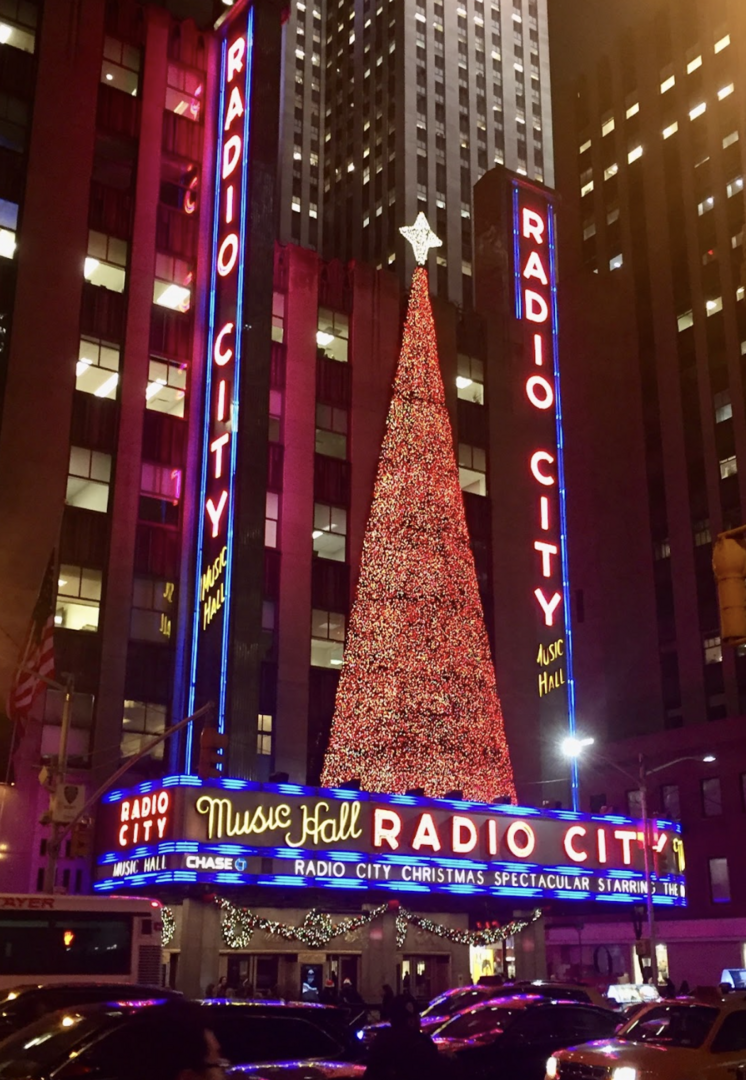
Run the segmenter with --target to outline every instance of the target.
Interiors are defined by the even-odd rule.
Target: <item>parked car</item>
[[[269,1065],[240,1066],[230,1069],[227,1075],[233,1080],[241,1080],[245,1077],[251,1080],[355,1080],[364,1076],[366,1067],[358,1064],[331,1062],[315,1062],[311,1063],[293,1062],[282,1062]]]
[[[743,999],[731,1001],[727,998],[718,1005],[678,1000],[650,1004],[620,1029],[616,1037],[556,1051],[547,1059],[546,1080],[605,1080],[637,1080],[643,1076],[652,1080],[683,1080],[705,1076],[710,1080],[731,1080],[746,1070],[746,1003]]]
[[[451,989],[433,999],[421,1012],[421,1029],[430,1034],[437,1030],[448,1018],[463,1009],[486,1000],[494,995],[489,987],[471,985]],[[377,1023],[366,1025],[357,1032],[357,1037],[364,1047],[369,1047],[378,1032],[390,1026],[386,1020]]]
[[[602,1008],[607,1008],[611,1007],[609,1002],[597,987],[585,984],[565,982],[556,982],[548,980],[516,980],[505,983],[494,982],[499,980],[499,976],[484,976],[479,981],[479,985],[492,986],[492,996],[515,994],[513,993],[536,994],[557,1000],[574,1001],[595,1005]]]
[[[183,997],[179,992],[147,985],[84,982],[80,983],[59,983],[47,985],[23,984],[0,993],[0,1040],[4,1038],[35,1020],[59,1009],[95,1002],[141,1000],[155,997],[163,999]]]
[[[446,1022],[433,1037],[438,1049],[452,1058],[461,1075],[470,1080],[542,1080],[545,1073],[546,1058],[552,1047],[572,1046],[590,1040],[610,1037],[617,1027],[617,1017],[610,1010],[571,1001],[555,1001],[536,995],[518,995],[494,999],[463,1011]]]

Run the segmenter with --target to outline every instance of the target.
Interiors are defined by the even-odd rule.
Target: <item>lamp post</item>
[[[620,766],[614,761],[597,751],[592,751],[592,755],[601,762],[615,769],[627,779],[636,784],[640,795],[640,806],[643,823],[643,846],[647,928],[650,953],[650,976],[652,985],[658,985],[658,971],[656,947],[656,929],[654,905],[653,870],[651,863],[651,852],[653,835],[648,810],[648,777],[679,763],[689,761],[698,761],[712,764],[716,759],[714,755],[685,755],[648,769],[644,754],[638,754],[638,770],[636,776]],[[589,737],[585,738],[569,737],[562,742],[562,749],[565,755],[579,759],[583,749],[594,744],[595,739]]]

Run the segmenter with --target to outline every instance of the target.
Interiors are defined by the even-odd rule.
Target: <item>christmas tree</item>
[[[430,797],[461,789],[465,798],[484,801],[515,800],[514,784],[469,537],[439,363],[426,266],[418,265],[414,272],[401,349],[364,542],[356,597],[352,610],[322,783],[332,787],[359,778],[363,790],[396,792],[422,787]],[[400,230],[412,241],[418,263],[426,262],[428,247],[440,245],[421,214],[413,227]]]

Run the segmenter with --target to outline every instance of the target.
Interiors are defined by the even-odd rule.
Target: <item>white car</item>
[[[746,1000],[740,997],[713,1004],[696,1001],[669,1001],[652,1003],[641,1010],[612,1038],[588,1043],[569,1049],[556,1051],[547,1061],[546,1080],[737,1080],[742,1070],[746,1071]]]

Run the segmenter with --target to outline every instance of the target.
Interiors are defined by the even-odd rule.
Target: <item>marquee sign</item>
[[[228,885],[271,885],[422,893],[481,894],[509,897],[635,902],[646,895],[642,822],[615,815],[593,816],[570,812],[379,794],[227,779],[204,782],[192,776],[172,776],[106,795],[98,813],[100,847],[93,886],[98,892],[122,888],[207,882]],[[680,824],[655,820],[651,830],[655,904],[680,907],[686,903]]]
[[[204,419],[191,663],[188,708],[189,714],[209,700],[218,700],[218,729],[223,732],[225,724],[228,646],[229,637],[240,374],[242,350],[244,255],[246,245],[254,8],[247,6],[230,15],[222,30],[211,270],[205,369]],[[192,727],[187,728],[186,761],[192,760]]]

